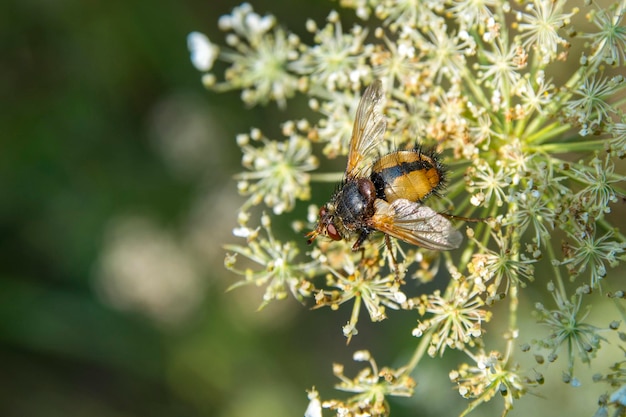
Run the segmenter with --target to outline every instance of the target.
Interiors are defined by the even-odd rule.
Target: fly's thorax
[[[356,178],[348,180],[344,183],[333,197],[331,204],[334,206],[334,223],[338,229],[343,229],[349,234],[366,227],[368,218],[372,216],[374,212],[374,201],[376,198],[376,190],[374,185],[370,179],[366,178]]]
[[[404,199],[415,202],[421,201],[444,186],[445,178],[445,169],[438,159],[438,155],[434,152],[425,153],[417,149],[410,151],[397,151],[384,156],[377,160],[373,166],[370,177],[376,189],[377,197],[389,202],[399,199]]]

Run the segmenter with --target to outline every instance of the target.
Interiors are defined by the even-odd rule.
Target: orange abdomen
[[[382,157],[373,165],[370,177],[376,188],[377,197],[391,203],[398,199],[406,199],[415,203],[423,200],[443,186],[444,180],[444,168],[439,162],[435,153],[422,153],[419,149],[411,151],[399,151],[391,153]]]

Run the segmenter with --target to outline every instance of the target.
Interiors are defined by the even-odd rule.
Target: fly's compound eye
[[[323,224],[325,231],[327,236],[336,241],[341,240],[342,238],[332,220],[333,216],[330,215],[327,206],[322,206],[319,211],[320,224]]]
[[[337,230],[335,226],[331,223],[330,223],[326,225],[326,232],[328,236],[329,237],[334,240],[337,241],[342,239]]]

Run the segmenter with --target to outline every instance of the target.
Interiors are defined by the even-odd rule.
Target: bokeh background
[[[218,95],[205,91],[189,59],[185,36],[198,29],[222,44],[224,35],[217,28],[217,20],[240,2],[209,0],[177,1],[61,1],[27,0],[0,4],[1,51],[0,66],[0,197],[0,416],[283,416],[303,414],[307,401],[305,389],[317,384],[332,387],[331,356],[334,344],[350,360],[339,328],[349,312],[331,327],[313,325],[322,317],[337,319],[322,311],[309,318],[309,310],[291,299],[257,312],[262,293],[256,288],[224,293],[235,278],[223,268],[223,243],[233,243],[234,211],[244,200],[237,195],[233,175],[240,170],[240,153],[234,143],[235,135],[255,127],[276,135],[280,122],[293,117],[271,105],[265,108],[245,109],[236,93]],[[308,17],[322,22],[333,3],[323,0],[298,2],[259,1],[253,4],[258,13],[273,13],[285,24],[300,30]]]
[[[274,106],[244,109],[237,92],[217,95],[203,90],[198,72],[190,65],[185,36],[192,30],[202,31],[217,43],[223,43],[223,34],[216,29],[219,16],[230,11],[239,2],[211,0],[175,1],[66,1],[25,0],[0,5],[1,50],[0,63],[0,331],[0,417],[263,416],[302,416],[307,403],[305,390],[316,384],[324,397],[334,396],[331,363],[343,362],[352,376],[351,354],[367,346],[383,366],[410,355],[416,341],[407,335],[415,323],[413,315],[396,312],[393,322],[370,325],[363,318],[359,334],[347,348],[340,327],[349,319],[349,307],[335,313],[325,310],[312,311],[290,299],[257,312],[263,290],[252,287],[224,293],[235,278],[223,268],[223,243],[233,242],[234,211],[242,202],[232,176],[240,170],[240,157],[234,136],[256,126],[269,135],[278,135],[279,123],[307,112],[304,101],[285,113]],[[416,398],[394,403],[394,415],[455,415],[465,406],[447,379],[447,372],[426,360],[418,378],[420,384]],[[305,38],[304,23],[310,17],[321,23],[336,3],[323,0],[277,1],[253,1],[256,12],[276,14],[278,21]],[[446,356],[452,364],[461,359],[453,353]]]

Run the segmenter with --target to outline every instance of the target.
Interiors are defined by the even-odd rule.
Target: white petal
[[[314,388],[308,392],[308,397],[310,401],[306,410],[303,417],[322,417],[322,407],[318,392]]]
[[[191,32],[187,37],[188,48],[191,54],[191,60],[193,65],[200,71],[209,71],[212,67],[215,60],[219,52],[219,48],[210,42],[209,38],[205,35],[199,32]]]

